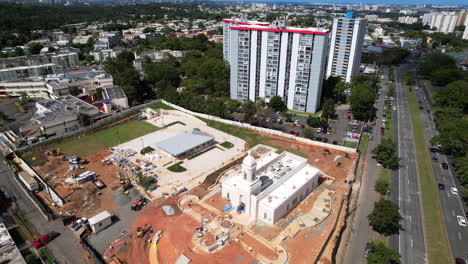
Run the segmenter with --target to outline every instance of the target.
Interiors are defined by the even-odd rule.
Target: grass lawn
[[[302,112],[289,109],[288,108],[287,113],[289,113],[296,114],[302,116],[309,116],[309,115],[318,117],[319,116],[321,115],[321,111],[314,113]]]
[[[358,142],[345,141],[343,146],[346,147],[352,148],[356,148],[358,144]]]
[[[368,134],[364,134],[361,139],[360,144],[358,148],[361,154],[365,155],[366,154],[369,141],[369,136]]]
[[[184,163],[183,162],[179,162],[167,168],[169,170],[173,172],[182,172],[186,171],[186,168],[182,167],[180,164]]]
[[[160,103],[150,106],[150,108],[155,109],[173,110],[174,110],[174,108],[170,106],[163,103]]]
[[[444,221],[441,210],[441,207],[431,164],[431,160],[425,140],[423,123],[421,119],[416,96],[414,90],[408,91],[409,95],[408,98],[412,121],[415,141],[418,166],[418,171],[421,190],[421,198],[423,209],[424,226],[426,235],[426,244],[428,251],[427,253],[430,263],[450,263],[452,262]]]
[[[277,148],[279,152],[288,151],[302,157],[307,157],[307,155],[297,150],[284,148],[280,146],[270,143],[269,139],[263,135],[254,131],[249,129],[223,123],[219,122],[198,117],[198,118],[207,123],[207,125],[211,127],[244,140],[249,144],[249,149],[259,144],[263,144]]]
[[[230,149],[235,146],[234,145],[234,144],[228,141],[226,141],[220,144],[220,145],[225,148]]]
[[[86,156],[98,153],[106,149],[125,142],[158,130],[159,128],[147,122],[137,120],[133,120],[128,122],[121,124],[87,135],[60,143],[56,146],[64,153],[70,155]]]

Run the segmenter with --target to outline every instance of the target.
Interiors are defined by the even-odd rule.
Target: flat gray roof
[[[174,156],[177,156],[196,147],[208,142],[215,138],[198,130],[193,129],[177,135],[162,141],[156,144],[157,147],[161,149]]]

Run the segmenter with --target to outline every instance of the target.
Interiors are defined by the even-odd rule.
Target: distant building
[[[116,58],[117,56],[121,51],[122,50],[107,49],[104,49],[100,50],[95,50],[90,52],[90,55],[94,57],[94,61],[98,63],[103,63],[109,58]]]
[[[87,114],[93,118],[99,114],[99,109],[95,106],[81,100],[71,95],[63,96],[56,99],[46,99],[36,102],[36,111],[30,122],[21,127],[20,130],[24,137],[41,136],[49,137],[59,135],[79,129],[81,126],[78,121],[77,115],[80,113]]]
[[[271,152],[256,160],[250,153],[243,159],[241,172],[235,174],[222,181],[222,197],[229,200],[230,204],[234,207],[236,211],[244,213],[253,220],[258,220],[273,225],[285,216],[318,187],[318,181],[321,174],[321,171],[307,163],[307,159],[298,156],[288,152],[284,152],[280,154]]]
[[[0,69],[4,69],[16,67],[29,66],[38,66],[46,64],[55,64],[61,67],[66,70],[79,66],[79,62],[78,53],[74,52],[67,52],[63,53],[52,53],[36,55],[32,55],[13,57],[4,58],[0,58]]]
[[[214,143],[214,137],[195,129],[193,129],[169,138],[160,142],[156,144],[156,148],[157,147],[172,156],[181,158],[182,157],[188,157],[210,146]]]
[[[113,78],[104,72],[86,71],[76,71],[63,74],[49,75],[45,77],[27,78],[11,81],[0,81],[0,97],[5,96],[21,96],[23,93],[31,97],[54,98],[59,96],[68,94],[71,87],[77,87],[84,93],[89,93],[100,87],[109,86],[113,86]]]
[[[26,262],[21,254],[20,250],[19,250],[4,224],[0,222],[0,263],[25,264],[26,264]]]
[[[0,70],[0,81],[11,81],[20,79],[25,78],[34,77],[45,76],[49,74],[58,74],[64,72],[63,67],[50,63],[51,64],[46,64],[31,66],[22,66],[9,68]]]
[[[410,24],[412,24],[418,22],[418,18],[416,17],[406,16],[402,16],[404,17],[399,17],[398,20],[399,23]]]
[[[319,107],[324,72],[325,68],[328,39],[328,31],[321,28],[305,28],[285,27],[285,21],[276,21],[274,25],[238,21],[223,19],[225,29],[223,45],[224,57],[231,65],[230,90],[231,98],[241,101],[254,101],[258,98],[262,98],[267,103],[273,96],[281,96],[286,103],[287,108],[303,112],[316,112]]]
[[[334,19],[331,39],[331,43],[329,51],[328,63],[326,76],[341,76],[346,82],[350,82],[353,75],[359,74],[359,69],[364,39],[367,28],[367,21],[364,19],[355,19],[352,12],[348,12],[346,17],[336,18]]]
[[[468,25],[466,25],[464,32],[462,36],[462,39],[466,39],[464,40],[468,39]]]
[[[458,15],[454,12],[439,12],[435,13],[428,13],[423,15],[423,17],[422,21],[424,25],[428,25],[431,29],[435,28],[438,32],[447,33],[453,32],[457,23],[458,19]]]

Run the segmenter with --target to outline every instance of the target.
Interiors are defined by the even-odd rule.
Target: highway
[[[417,161],[415,151],[415,146],[410,111],[407,96],[407,91],[404,84],[404,73],[416,66],[413,64],[406,64],[399,67],[395,67],[395,88],[396,110],[394,113],[393,138],[397,142],[398,150],[398,155],[401,159],[400,168],[393,173],[391,195],[392,201],[399,205],[401,214],[404,219],[400,222],[401,228],[399,234],[390,237],[390,247],[398,251],[401,256],[401,263],[406,264],[413,264],[426,263],[426,250],[422,216],[422,209],[420,201],[419,182],[417,168]]]
[[[78,243],[78,238],[70,231],[68,227],[64,227],[62,223],[58,220],[49,222],[45,220],[31,201],[20,188],[22,188],[14,178],[14,174],[5,163],[4,158],[0,153],[0,184],[10,197],[14,199],[19,209],[27,220],[34,226],[34,229],[42,235],[52,231],[59,232],[61,235],[46,245],[51,251],[57,261],[62,264],[79,264],[86,263],[83,252]]]
[[[437,161],[432,160],[432,166],[435,179],[437,184],[441,183],[445,185],[445,190],[439,190],[439,198],[443,212],[445,224],[453,258],[461,257],[462,258],[468,259],[468,231],[467,227],[462,227],[458,225],[456,217],[458,215],[465,216],[466,209],[464,208],[462,200],[460,196],[451,193],[450,188],[455,186],[458,190],[462,190],[456,177],[452,167],[446,156],[442,153],[438,152],[439,153],[431,153],[431,157],[437,157]],[[419,105],[424,109],[420,109],[420,115],[423,122],[426,142],[428,146],[431,146],[430,139],[438,133],[434,122],[433,114],[435,110],[431,103],[429,93],[423,86],[421,81],[416,76],[416,93]],[[449,169],[443,169],[441,165],[443,161],[449,165]]]

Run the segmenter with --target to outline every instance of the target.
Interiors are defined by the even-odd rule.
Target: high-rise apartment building
[[[359,74],[359,69],[363,44],[367,26],[367,19],[355,19],[352,12],[347,12],[346,17],[336,18],[334,19],[327,68],[327,77],[332,76],[340,76],[344,78],[346,82],[350,82],[353,75]]]
[[[225,57],[231,67],[230,93],[232,99],[243,101],[249,100],[254,101],[258,98],[263,98],[267,103],[274,96],[281,96],[289,109],[306,112],[315,112],[320,104],[321,90],[326,60],[328,37],[328,31],[324,29],[310,28],[296,28],[286,27],[284,22],[277,22],[273,25],[231,23],[227,20],[223,20],[228,28],[224,33],[229,32],[224,41],[225,49]]]
[[[424,25],[429,25],[431,29],[434,28],[439,32],[446,33],[444,34],[449,33],[454,31],[456,25],[459,17],[457,13],[453,12],[448,13],[446,12],[441,12],[437,13],[430,13],[424,14],[423,19],[423,21],[422,19]]]

